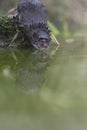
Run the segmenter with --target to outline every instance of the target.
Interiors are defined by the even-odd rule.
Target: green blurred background
[[[87,70],[87,0],[43,0],[44,5],[45,4],[48,11],[48,19],[53,32],[56,36],[60,43],[60,49],[55,46],[48,50],[43,52],[36,50],[30,49],[0,48],[0,130],[87,130]],[[6,15],[8,10],[16,6],[18,2],[17,0],[0,0],[0,15]]]

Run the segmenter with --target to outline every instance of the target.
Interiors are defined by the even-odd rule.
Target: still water
[[[31,50],[25,49],[25,50],[5,49],[1,48],[0,51],[0,130],[87,130],[87,39],[78,39],[73,41],[62,44],[56,52],[55,49],[48,52],[39,52],[35,50]]]

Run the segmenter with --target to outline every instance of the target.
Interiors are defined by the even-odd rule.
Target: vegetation
[[[13,42],[13,41],[18,42],[22,41],[21,42],[22,45],[24,41],[27,42],[23,34],[20,29],[20,28],[16,19],[8,18],[7,16],[5,17],[0,17],[0,39],[4,39],[5,43],[6,41],[6,46],[7,46]]]

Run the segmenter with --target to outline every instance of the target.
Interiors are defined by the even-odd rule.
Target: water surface
[[[65,43],[61,45],[59,49],[55,53],[55,50],[51,50],[50,52],[39,52],[35,50],[30,50],[26,49],[22,50],[8,49],[1,48],[0,51],[0,129],[3,130],[86,130],[87,128],[87,43],[86,39],[78,39],[71,42]]]

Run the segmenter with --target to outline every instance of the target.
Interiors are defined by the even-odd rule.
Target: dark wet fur
[[[18,7],[19,20],[19,24],[21,29],[24,33],[29,41],[33,46],[37,48],[41,48],[40,44],[41,45],[42,45],[43,49],[44,47],[44,45],[41,44],[46,44],[48,45],[46,46],[49,46],[50,38],[50,32],[48,28],[46,15],[46,11],[45,7],[42,3],[37,0],[20,0]],[[46,43],[44,42],[43,41],[46,41]],[[40,41],[41,43],[38,42]],[[41,35],[40,33],[41,31]],[[42,39],[42,42],[41,40]]]

